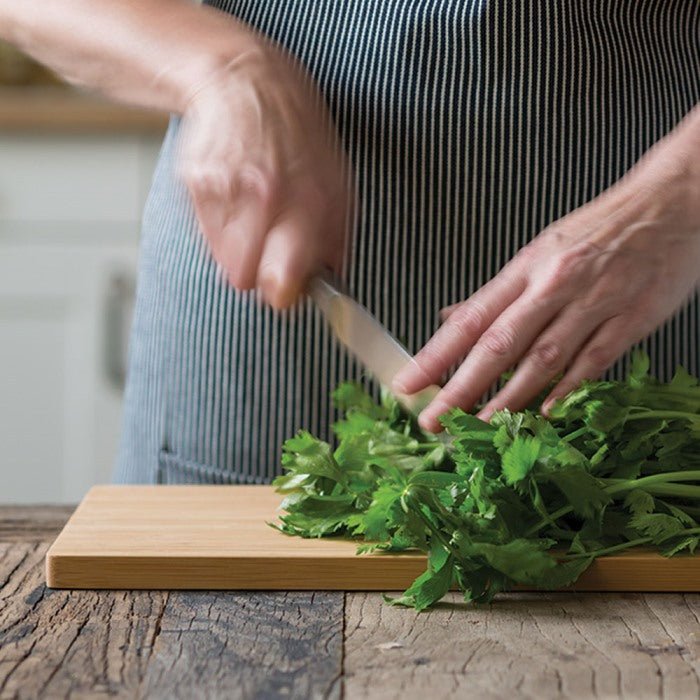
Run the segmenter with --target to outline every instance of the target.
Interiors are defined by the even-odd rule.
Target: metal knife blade
[[[363,364],[380,384],[389,388],[396,373],[411,360],[411,355],[368,310],[343,290],[340,282],[329,272],[322,272],[313,277],[309,285],[308,292],[328,321],[337,337],[356,358]],[[441,387],[432,385],[413,395],[396,395],[397,400],[408,410],[416,416],[436,395]]]

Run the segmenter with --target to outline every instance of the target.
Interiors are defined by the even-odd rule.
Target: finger
[[[265,238],[279,212],[277,208],[278,189],[272,176],[256,168],[244,168],[239,174],[236,191],[235,212],[226,224],[221,245],[221,261],[227,272],[230,283],[239,290],[247,290],[255,287],[258,269],[264,245]]]
[[[254,286],[257,268],[264,237],[275,214],[276,189],[272,186],[270,178],[266,177],[259,171],[249,168],[242,170],[234,186],[226,173],[220,170],[189,167],[184,173],[200,227],[208,242],[213,256],[232,285],[241,290],[249,289]]]
[[[523,265],[522,250],[520,250],[520,257],[516,256],[503,267],[499,274],[484,285],[467,300],[457,302],[442,308],[438,313],[440,322],[445,322],[461,307],[472,299],[483,293],[487,293],[493,287],[497,286],[500,282],[499,277],[503,275],[517,276],[519,268]]]
[[[319,257],[318,236],[316,232],[316,224],[308,211],[297,208],[285,213],[267,235],[258,271],[258,284],[266,301],[276,308],[281,309],[291,306],[297,299],[305,287],[308,278],[318,265]]]
[[[447,321],[452,314],[465,302],[461,301],[443,308],[439,312],[439,318],[441,322]]]
[[[565,375],[552,390],[542,404],[542,412],[546,416],[556,400],[562,398],[575,389],[586,379],[596,379],[616,361],[624,352],[642,337],[646,333],[630,331],[633,327],[628,317],[616,316],[603,323],[595,332],[578,354]]]
[[[533,343],[514,374],[501,389],[478,414],[479,418],[488,421],[494,412],[506,408],[515,411],[525,408],[539,393],[545,389],[556,376],[562,373],[593,333],[605,319],[605,314],[601,312],[594,314],[584,312],[579,308],[569,308],[556,318]]]
[[[252,203],[248,203],[237,212],[235,217],[225,226],[218,251],[215,254],[225,271],[227,279],[232,286],[241,291],[249,290],[255,287],[257,271],[263,248],[265,236],[269,223],[268,216]]]
[[[438,418],[454,406],[469,410],[474,404],[501,374],[512,366],[523,356],[534,340],[549,323],[559,310],[551,299],[537,302],[528,295],[523,295],[502,313],[482,335],[456,373],[420,415],[419,420],[422,427],[431,431],[441,430]]]
[[[232,196],[231,180],[222,173],[216,174],[199,169],[190,168],[183,172],[183,177],[190,194],[199,226],[213,250],[218,248],[224,227],[229,216]]]
[[[493,279],[464,302],[458,308],[408,364],[399,371],[393,381],[393,391],[402,394],[411,394],[439,381],[446,371],[468,353],[482,335],[500,314],[520,296],[526,287],[526,278],[514,266],[510,271],[506,267]]]

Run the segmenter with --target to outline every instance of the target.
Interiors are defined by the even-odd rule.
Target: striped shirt
[[[622,176],[651,145],[671,130],[700,99],[700,3],[693,0],[213,0],[208,2],[282,44],[303,63],[323,91],[351,161],[359,209],[346,271],[348,287],[413,352],[437,329],[439,308],[468,297],[548,224],[595,197]],[[173,119],[164,145],[144,218],[137,306],[132,337],[124,425],[116,479],[125,482],[265,482],[279,472],[280,443],[301,427],[327,437],[334,417],[328,394],[343,379],[362,377],[362,372],[335,342],[320,316],[307,302],[282,315],[260,305],[253,294],[236,292],[219,279],[182,184],[173,175],[179,120]],[[644,342],[657,376],[667,380],[678,363],[698,374],[700,306],[696,295],[667,323]],[[625,355],[609,373],[620,378],[629,360]]]

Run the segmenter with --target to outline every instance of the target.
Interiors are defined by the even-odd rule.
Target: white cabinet
[[[0,135],[0,502],[77,502],[92,484],[109,480],[120,430],[122,393],[120,383],[136,269],[140,218],[158,152],[159,136],[118,135],[89,137]]]

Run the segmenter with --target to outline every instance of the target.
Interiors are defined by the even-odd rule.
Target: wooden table
[[[511,594],[482,609],[463,605],[457,596],[426,614],[386,606],[378,593],[90,592],[49,591],[44,586],[43,560],[47,547],[69,515],[71,509],[54,507],[18,508],[0,507],[0,698],[358,698],[576,698],[698,698],[700,694],[700,594]]]

